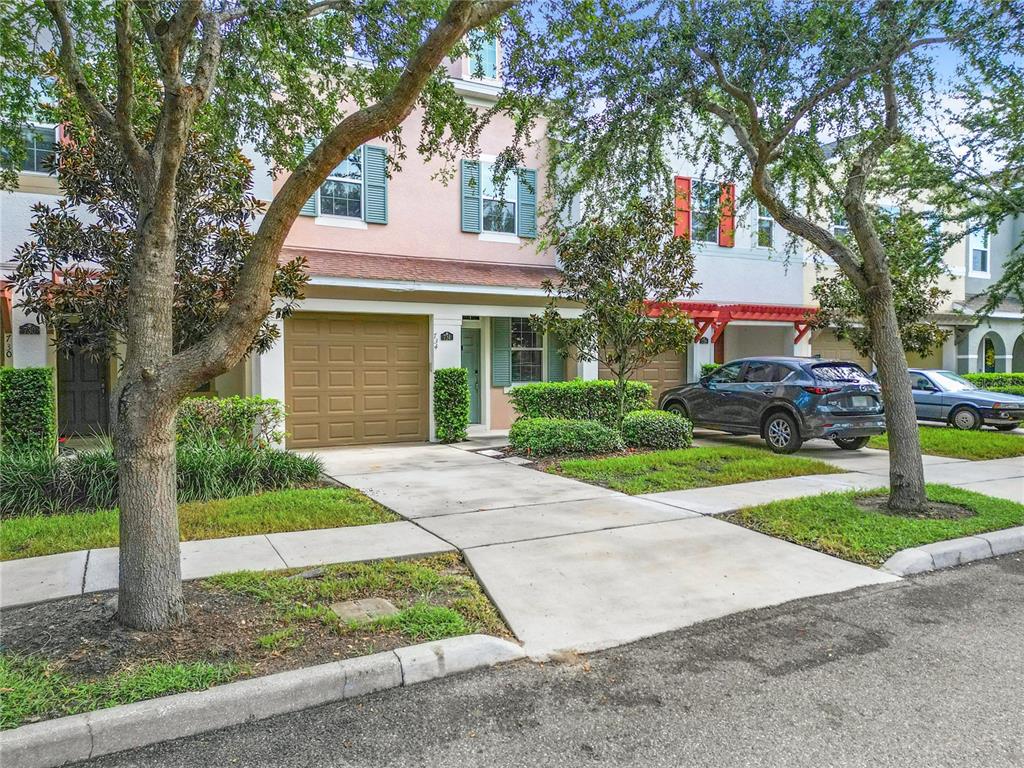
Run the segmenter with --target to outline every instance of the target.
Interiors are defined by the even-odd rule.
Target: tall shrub
[[[522,418],[542,418],[595,420],[609,427],[617,428],[619,407],[615,381],[607,380],[586,381],[577,379],[569,382],[555,382],[524,384],[511,389],[509,395],[512,405]],[[624,413],[652,408],[651,387],[647,382],[630,381],[626,384]]]
[[[434,373],[434,389],[433,396],[435,421],[437,438],[444,443],[456,442],[466,439],[470,415],[470,395],[467,370],[459,367],[437,369]]]
[[[55,385],[53,369],[44,367],[30,368],[0,368],[0,448],[7,452],[20,451],[55,452],[57,438]]]

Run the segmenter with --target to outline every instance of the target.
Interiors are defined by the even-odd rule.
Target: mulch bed
[[[910,519],[960,519],[972,517],[978,514],[973,510],[955,503],[930,501],[925,509],[913,515],[890,510],[887,505],[888,496],[870,496],[868,497],[858,497],[855,501],[856,506],[865,511],[880,513],[896,517],[904,517]]]
[[[344,627],[344,631],[315,619],[284,621],[272,604],[204,582],[186,582],[183,587],[188,619],[183,626],[165,631],[148,632],[125,628],[115,620],[116,593],[104,592],[4,610],[0,616],[0,651],[7,654],[30,655],[58,663],[65,673],[84,680],[98,679],[126,667],[149,662],[184,663],[192,662],[235,663],[244,668],[241,677],[263,675],[398,648],[415,642],[394,629]],[[420,596],[413,590],[388,590],[385,596],[397,605],[415,602]],[[274,649],[260,646],[259,638],[289,628],[292,633]],[[451,566],[452,573],[469,576],[467,567],[460,562]]]

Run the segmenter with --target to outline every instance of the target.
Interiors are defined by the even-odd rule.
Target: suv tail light
[[[816,395],[824,395],[838,392],[842,389],[839,387],[813,386],[806,386],[801,388],[807,392]]]

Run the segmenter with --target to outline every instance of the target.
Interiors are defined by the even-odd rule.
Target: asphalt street
[[[1015,555],[914,578],[898,584],[869,587],[732,616],[601,653],[541,665],[524,662],[271,719],[93,761],[90,766],[218,767],[223,766],[452,766],[456,768],[518,766],[786,766],[1024,766],[1024,557]]]

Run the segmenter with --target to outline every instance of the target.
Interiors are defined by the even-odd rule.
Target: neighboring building
[[[958,334],[956,341],[957,372],[1024,372],[1024,308],[1015,296],[1005,300],[989,317],[978,322],[972,322]],[[969,235],[960,251],[961,267],[965,272],[965,295],[961,301],[956,302],[955,308],[968,316],[974,315],[986,302],[986,295],[992,285],[1002,277],[1005,262],[1024,237],[1024,215],[1005,218],[994,233],[978,230]]]

